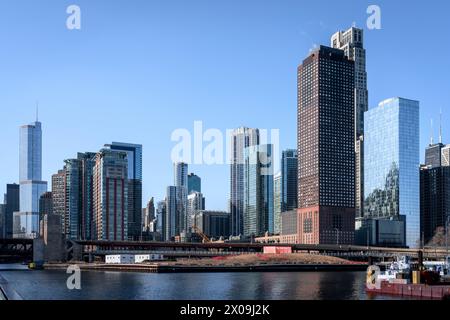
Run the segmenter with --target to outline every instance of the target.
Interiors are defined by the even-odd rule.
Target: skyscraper
[[[161,201],[157,203],[156,213],[157,225],[156,231],[162,235],[163,240],[167,240],[165,238],[166,215],[166,201]]]
[[[96,155],[93,176],[93,202],[94,210],[95,238],[99,240],[123,241],[128,239],[128,185],[128,166],[127,153],[107,149],[103,149]]]
[[[115,151],[126,152],[128,163],[128,206],[128,236],[130,240],[139,240],[142,229],[142,177],[142,155],[143,157],[142,145],[138,144],[134,144],[117,142],[113,142],[112,144],[104,146]]]
[[[45,192],[40,198],[39,204],[39,208],[40,220],[42,220],[43,216],[53,214],[53,204],[52,193],[50,192]]]
[[[155,220],[155,207],[154,198],[152,197],[148,202],[146,208],[144,208],[143,212],[146,214],[142,217],[144,217],[143,222],[144,229],[148,230],[151,222]]]
[[[440,167],[441,165],[442,151],[445,146],[441,143],[432,143],[426,148],[425,155],[425,165],[427,166],[436,167]]]
[[[354,240],[355,218],[355,178],[354,131],[354,62],[344,55],[344,51],[321,46],[305,59],[298,69],[298,148],[299,152],[298,211],[298,239],[300,243],[313,244],[352,244]]]
[[[281,167],[281,197],[282,203],[281,212],[283,212],[297,209],[298,191],[298,157],[297,150],[288,149],[282,152]]]
[[[282,176],[281,172],[274,175],[274,233],[276,234],[280,234],[281,230],[281,222],[282,202],[282,198],[281,194],[282,186]]]
[[[425,151],[425,165],[421,166],[420,171],[420,231],[423,241],[423,245],[426,245],[438,232],[440,228],[446,228],[447,220],[450,215],[450,166],[448,166],[448,147],[442,143],[442,123],[440,123],[439,132],[439,139],[438,143],[433,143],[433,135],[431,138],[431,142]]]
[[[231,143],[230,176],[230,224],[231,222],[230,231],[232,236],[236,236],[243,235],[244,231],[244,223],[243,219],[244,209],[244,164],[245,166],[244,155],[245,149],[250,146],[259,145],[259,131],[260,130],[242,127],[234,130],[231,136]]]
[[[169,186],[167,188],[165,210],[166,215],[165,219],[165,223],[164,236],[165,241],[171,241],[175,236],[180,234],[179,225],[179,203],[178,191],[176,186]]]
[[[273,146],[269,144],[267,145],[258,145],[250,146],[245,149],[244,156],[245,163],[244,168],[244,215],[243,219],[244,225],[244,231],[243,235],[246,237],[255,237],[264,235],[265,232],[274,233],[274,204],[273,171],[272,154]]]
[[[178,187],[183,187],[187,189],[188,189],[188,164],[183,162],[178,162],[174,164],[174,185]]]
[[[91,240],[94,233],[93,212],[93,170],[96,153],[78,153],[77,158],[65,160],[63,169],[58,171],[58,173],[52,176],[52,191],[53,213],[61,217],[62,231],[66,238],[74,240],[77,239]]]
[[[188,176],[188,194],[192,193],[193,192],[202,192],[201,189],[201,178],[193,173],[190,173]]]
[[[174,184],[176,188],[177,194],[177,221],[178,225],[176,228],[178,231],[177,235],[186,234],[188,231],[188,222],[187,209],[188,183],[188,164],[183,162],[178,162],[174,164]]]
[[[59,170],[57,174],[52,175],[52,196],[53,214],[60,216],[61,226],[61,230],[65,233],[66,228],[65,209],[66,211],[65,203],[66,195],[65,178],[65,174],[64,170]]]
[[[195,192],[190,193],[187,198],[187,212],[188,226],[188,230],[189,232],[193,232],[192,228],[193,224],[193,217],[196,213],[197,211],[201,210],[205,210],[205,198],[204,198],[202,193],[194,191]]]
[[[353,27],[347,30],[335,33],[331,38],[331,47],[344,50],[345,54],[349,59],[354,61],[354,119],[355,123],[354,127],[355,131],[355,177],[356,181],[355,188],[355,195],[356,217],[360,219],[363,215],[364,189],[364,145],[364,114],[368,109],[368,96],[367,83],[366,60],[366,52],[364,48],[364,34],[362,29]]]
[[[81,190],[80,186],[81,178],[80,165],[78,159],[69,159],[64,161],[65,165],[63,170],[65,175],[65,204],[64,221],[65,229],[63,229],[63,233],[65,234],[67,239],[77,240],[81,238],[81,206],[80,208],[81,200]]]
[[[6,184],[6,193],[4,196],[5,211],[4,214],[4,236],[9,239],[13,238],[13,219],[14,213],[20,211],[20,186],[17,184]]]
[[[419,167],[419,102],[401,98],[392,98],[381,102],[379,106],[368,111],[365,115],[365,210],[365,218],[406,220],[406,245],[412,247],[419,245],[420,235],[420,222]]]
[[[425,165],[421,167],[420,174],[420,234],[422,237],[425,246],[433,238],[440,228],[445,228],[448,216],[450,216],[450,166],[443,166],[437,167],[429,165]]]
[[[20,126],[20,141],[19,164],[20,170],[19,174],[20,182],[20,212],[14,212],[14,237],[21,238],[36,238],[39,234],[39,200],[41,195],[47,191],[47,182],[42,181],[42,132],[41,123],[37,121],[29,125]]]
[[[81,239],[89,240],[94,239],[95,234],[93,196],[93,177],[96,153],[90,152],[78,153],[77,157],[80,173],[79,191],[80,197],[80,231]]]

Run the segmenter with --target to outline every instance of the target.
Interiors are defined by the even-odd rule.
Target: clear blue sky
[[[437,122],[440,107],[444,113],[444,142],[450,142],[450,94],[448,78],[450,73],[450,6],[448,1],[348,1],[180,0],[141,1],[65,0],[0,0],[0,134],[1,140],[0,193],[5,192],[5,183],[18,182],[18,152],[19,126],[34,121],[35,100],[39,100],[44,133],[43,158],[44,179],[49,180],[52,174],[62,167],[64,159],[74,157],[78,151],[96,151],[107,142],[118,141],[144,144],[144,199],[154,196],[159,201],[164,197],[166,186],[174,183],[170,153],[174,144],[170,139],[173,130],[179,128],[192,129],[194,120],[202,120],[206,128],[226,129],[241,126],[280,129],[282,148],[296,147],[296,67],[315,44],[329,44],[329,38],[335,31],[348,28],[354,22],[365,29],[370,101],[370,107],[388,97],[399,96],[421,101],[421,149],[429,142],[431,116]],[[196,166],[190,169],[201,176],[208,209],[226,209],[229,186],[229,168],[223,166]],[[82,13],[82,28],[79,32],[66,29],[66,7],[71,4],[80,5]],[[369,4],[378,4],[382,11],[382,30],[368,31],[366,27],[366,9]]]

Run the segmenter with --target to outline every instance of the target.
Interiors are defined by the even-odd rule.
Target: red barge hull
[[[375,294],[379,294],[412,297],[428,299],[450,299],[450,284],[433,285],[419,284],[402,284],[390,283],[386,281],[382,281],[379,289],[366,288],[367,293]]]

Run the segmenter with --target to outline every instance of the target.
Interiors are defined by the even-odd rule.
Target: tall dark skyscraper
[[[128,236],[130,240],[139,240],[141,235],[142,227],[142,176],[142,145],[136,144],[114,142],[111,144],[105,146],[112,150],[126,152],[128,161]]]
[[[450,216],[450,166],[447,165],[448,160],[444,151],[449,148],[442,143],[442,128],[440,125],[439,134],[439,143],[433,143],[433,137],[431,137],[431,142],[425,151],[425,165],[421,166],[420,173],[420,221],[421,235],[425,245],[427,244],[437,232],[439,228],[446,226],[448,217]]]
[[[420,219],[421,235],[425,245],[431,240],[438,230],[439,227],[445,227],[447,217],[450,216],[450,166],[442,167],[422,166],[420,172]]]
[[[13,238],[13,218],[14,212],[19,211],[20,205],[20,186],[17,184],[7,184],[6,189],[6,193],[4,197],[4,202],[5,206],[4,211],[4,232],[5,238]]]
[[[350,244],[354,243],[355,217],[355,163],[354,140],[355,133],[354,110],[354,62],[347,57],[342,50],[321,46],[308,56],[298,68],[298,149],[299,153],[298,210],[298,238],[300,243],[315,244]]]
[[[47,192],[40,196],[39,205],[40,221],[45,216],[43,215],[48,215],[53,214],[53,203],[52,194],[51,192]]]
[[[431,144],[426,148],[425,155],[425,165],[427,166],[436,167],[440,167],[441,165],[441,158],[442,150],[445,146],[445,145],[441,143],[437,143],[435,144]]]
[[[297,150],[286,150],[282,152],[281,167],[281,211],[283,212],[292,210],[297,209],[298,191],[298,159]]]

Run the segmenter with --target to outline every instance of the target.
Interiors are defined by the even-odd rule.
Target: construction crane
[[[196,226],[195,225],[192,227],[196,234],[197,233],[202,239],[203,243],[210,243],[211,241],[208,236],[204,234],[202,230],[201,230]]]

